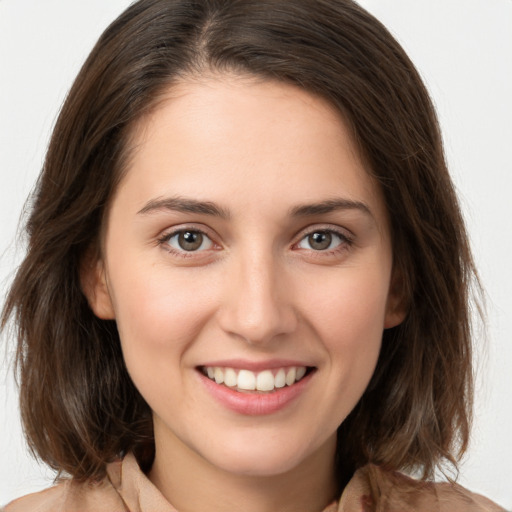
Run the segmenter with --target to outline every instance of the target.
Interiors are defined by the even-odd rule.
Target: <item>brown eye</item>
[[[214,245],[210,238],[200,231],[186,230],[182,230],[169,235],[166,239],[166,243],[176,251],[181,252],[189,252],[200,251],[209,249]]]
[[[336,249],[341,246],[351,245],[348,238],[341,234],[331,230],[317,230],[319,231],[314,231],[304,236],[298,244],[298,248],[316,251],[323,251]]]
[[[308,241],[311,248],[315,250],[325,250],[330,247],[333,238],[331,233],[327,232],[316,232],[308,235]]]
[[[200,248],[203,242],[203,235],[198,232],[187,231],[181,232],[178,236],[178,243],[181,248],[186,251],[194,251]]]

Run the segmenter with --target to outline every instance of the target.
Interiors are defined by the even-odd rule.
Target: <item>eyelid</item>
[[[212,250],[218,250],[223,247],[217,241],[218,237],[208,226],[193,224],[181,224],[169,228],[163,231],[157,238],[158,245],[166,246],[165,249],[170,253],[183,258],[187,258],[204,256]],[[302,250],[325,255],[348,249],[354,243],[355,235],[349,230],[343,227],[330,224],[314,224],[302,229],[295,235],[292,249]],[[211,241],[213,247],[197,251],[188,251],[176,249],[169,245],[168,242],[173,236],[186,231],[191,231],[200,233]],[[340,237],[341,243],[333,249],[319,250],[297,248],[298,244],[308,236],[316,232],[328,232]]]
[[[168,245],[178,252],[193,253],[197,253],[205,251],[212,248],[214,243],[206,234],[197,231],[189,230],[185,230],[183,231],[179,231],[167,237],[166,238]],[[200,236],[200,244],[197,248],[192,250],[188,250],[179,246],[181,237],[184,233],[197,235]]]
[[[349,243],[353,243],[355,236],[351,231],[346,228],[340,227],[340,226],[316,224],[317,225],[312,225],[302,229],[294,238],[296,240],[293,245],[295,245],[301,241],[306,237],[314,233],[319,232],[325,232],[332,233],[340,237],[345,240]]]
[[[158,245],[165,246],[165,250],[172,254],[186,258],[202,255],[212,250],[217,250],[221,246],[216,240],[217,237],[210,232],[213,230],[204,227],[192,224],[182,224],[180,225],[174,226],[163,231],[157,238]],[[180,250],[173,247],[168,243],[173,237],[183,232],[187,232],[187,231],[199,233],[209,239],[212,245],[210,248],[196,251],[192,251]]]
[[[314,225],[303,229],[297,237],[291,249],[304,256],[309,260],[310,259],[319,263],[332,261],[332,258],[336,258],[336,261],[348,253],[354,247],[355,235],[347,229],[339,226],[325,225]],[[307,237],[318,232],[330,233],[338,237],[340,241],[335,247],[323,249],[308,248],[299,246]]]

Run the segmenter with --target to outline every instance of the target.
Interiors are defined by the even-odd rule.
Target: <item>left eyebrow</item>
[[[230,215],[228,211],[209,201],[201,201],[193,199],[176,196],[174,197],[162,198],[158,198],[148,201],[142,209],[138,211],[138,214],[149,214],[154,212],[169,211],[174,211],[188,213],[192,213],[213,216],[228,219]]]
[[[337,198],[333,199],[330,199],[316,203],[299,205],[291,209],[290,214],[293,217],[303,217],[326,214],[336,211],[343,210],[358,210],[373,218],[373,215],[370,209],[364,202],[351,200],[342,198]]]

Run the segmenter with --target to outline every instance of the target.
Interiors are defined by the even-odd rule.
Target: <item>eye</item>
[[[330,230],[317,230],[306,235],[297,245],[298,248],[319,251],[333,250],[343,244],[348,242],[348,239],[342,235]]]
[[[193,252],[207,250],[213,248],[213,242],[206,234],[196,230],[181,230],[165,236],[163,242],[168,244],[173,250],[180,252]]]

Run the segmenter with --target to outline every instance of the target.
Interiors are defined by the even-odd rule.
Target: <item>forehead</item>
[[[296,203],[314,202],[339,194],[350,200],[363,200],[372,203],[377,215],[385,215],[379,188],[370,176],[361,158],[348,128],[338,111],[325,100],[293,85],[238,76],[211,76],[184,81],[169,88],[152,111],[135,126],[131,139],[132,155],[119,191],[129,188],[134,195],[133,200],[141,202],[144,198],[178,194],[206,200],[228,200],[233,207],[245,208],[249,199],[257,200],[263,208],[264,203],[292,206]]]

